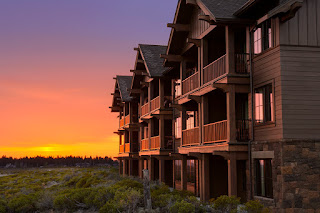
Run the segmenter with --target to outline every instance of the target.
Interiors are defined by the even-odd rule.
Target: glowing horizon
[[[4,1],[0,3],[3,12],[0,15],[0,26],[2,30],[0,45],[0,156],[16,157],[55,156],[103,156],[115,157],[118,152],[118,136],[113,133],[118,127],[117,113],[110,113],[111,100],[114,84],[113,76],[118,75],[130,75],[129,70],[133,68],[136,52],[132,50],[139,43],[166,44],[169,36],[169,31],[166,27],[166,23],[172,22],[176,2],[171,0],[156,2],[145,0],[115,2],[111,3],[103,0],[72,0],[68,1],[56,0],[43,1],[39,0],[27,1]],[[127,11],[124,15],[122,11]]]

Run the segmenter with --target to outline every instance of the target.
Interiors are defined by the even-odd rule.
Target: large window
[[[269,198],[273,198],[273,190],[272,171],[272,163],[271,159],[256,159],[254,163],[255,163],[255,193],[257,196],[261,196]]]
[[[259,88],[255,90],[255,119],[256,123],[265,123],[274,121],[274,111],[272,83],[267,85]]]
[[[267,20],[259,25],[257,27],[253,34],[253,36],[254,42],[253,40],[254,52],[256,54],[258,54],[271,47],[272,47],[272,35],[271,24],[271,20]]]
[[[179,118],[176,118],[175,123],[175,138],[181,138],[182,128],[182,121],[181,117],[177,117]]]

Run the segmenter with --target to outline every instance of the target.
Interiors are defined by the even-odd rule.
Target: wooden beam
[[[137,63],[144,63],[144,60],[142,59],[137,59]]]
[[[210,24],[214,24],[215,23],[214,20],[211,19],[209,15],[199,15],[198,18],[198,20],[200,20],[208,22]]]
[[[136,47],[135,49],[134,47],[134,51],[140,51],[140,49]]]
[[[191,43],[196,45],[198,47],[202,46],[201,45],[201,39],[197,39],[187,38],[187,43]]]
[[[170,107],[172,107],[179,110],[180,111],[182,111],[182,106],[178,104],[170,104]]]
[[[141,85],[148,87],[149,87],[150,83],[148,82],[140,82],[140,86]]]
[[[131,93],[135,93],[137,94],[140,93],[138,94],[142,93],[142,90],[140,89],[129,89],[127,90]]]
[[[160,58],[163,58],[170,62],[181,62],[183,59],[184,58],[180,55],[170,55],[162,54],[161,53]]]
[[[115,77],[112,78],[115,80],[117,80],[117,78]]]
[[[145,70],[130,70],[130,72],[132,72],[136,74],[137,75],[142,75],[147,74],[147,71]]]
[[[302,3],[300,2],[296,2],[290,6],[290,10],[282,16],[281,15],[280,21],[283,22],[284,22],[294,17],[296,13],[298,10],[299,9],[302,7]]]
[[[195,101],[198,103],[201,103],[201,97],[200,96],[188,95],[187,98]]]
[[[197,0],[186,0],[186,4],[194,5],[198,6],[197,2],[195,1]]]
[[[190,25],[186,24],[177,24],[169,23],[168,22],[167,27],[173,28],[175,31],[180,32],[189,32],[190,30]]]

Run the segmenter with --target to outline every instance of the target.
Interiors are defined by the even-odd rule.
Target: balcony
[[[204,143],[211,143],[222,142],[227,140],[227,120],[223,120],[225,121],[221,121],[209,124],[203,126],[204,139]]]
[[[199,144],[200,140],[199,142],[199,127],[196,127],[192,129],[182,130],[182,146],[192,145]]]
[[[130,124],[130,115],[126,115],[128,116],[125,116],[125,119],[124,124],[126,125]]]
[[[151,145],[150,149],[159,149],[160,147],[160,136],[153,136],[155,137],[151,137]]]
[[[125,119],[123,118],[121,119],[120,120],[119,126],[120,128],[123,127],[125,124]]]
[[[238,53],[240,54],[235,54],[235,72],[239,74],[248,74],[248,66],[249,56],[251,56],[247,53]]]
[[[205,67],[203,69],[203,77],[204,83],[207,83],[225,74],[226,74],[226,55],[223,55],[223,56],[214,61]]]
[[[153,111],[160,108],[160,96],[157,97],[152,100],[151,100],[150,104],[151,106],[151,111]]]
[[[237,141],[242,142],[246,142],[250,140],[250,131],[249,131],[251,123],[251,120],[245,119],[247,120],[237,120],[236,126],[237,130]]]
[[[119,148],[119,153],[124,153],[125,151],[125,145],[120,145]]]
[[[149,103],[144,104],[141,108],[141,115],[139,116],[143,116],[149,113]]]
[[[148,150],[149,150],[149,140],[147,137],[146,139],[142,139],[141,142],[141,149],[140,147],[141,151]]]
[[[199,73],[197,72],[195,73],[182,81],[183,94],[185,94],[199,87]]]

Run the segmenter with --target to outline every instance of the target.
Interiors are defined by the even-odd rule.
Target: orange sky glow
[[[170,30],[166,28],[166,23],[172,22],[177,1],[168,0],[158,1],[143,0],[129,1],[115,1],[111,4],[104,0],[60,0],[29,0],[27,1],[0,1],[0,26],[1,32],[0,49],[0,156],[24,157],[29,156],[103,156],[115,157],[118,152],[118,136],[114,134],[118,127],[117,113],[110,113],[111,100],[114,84],[113,76],[118,75],[130,74],[129,70],[133,69],[136,52],[132,49],[139,43],[160,44],[167,44]]]

